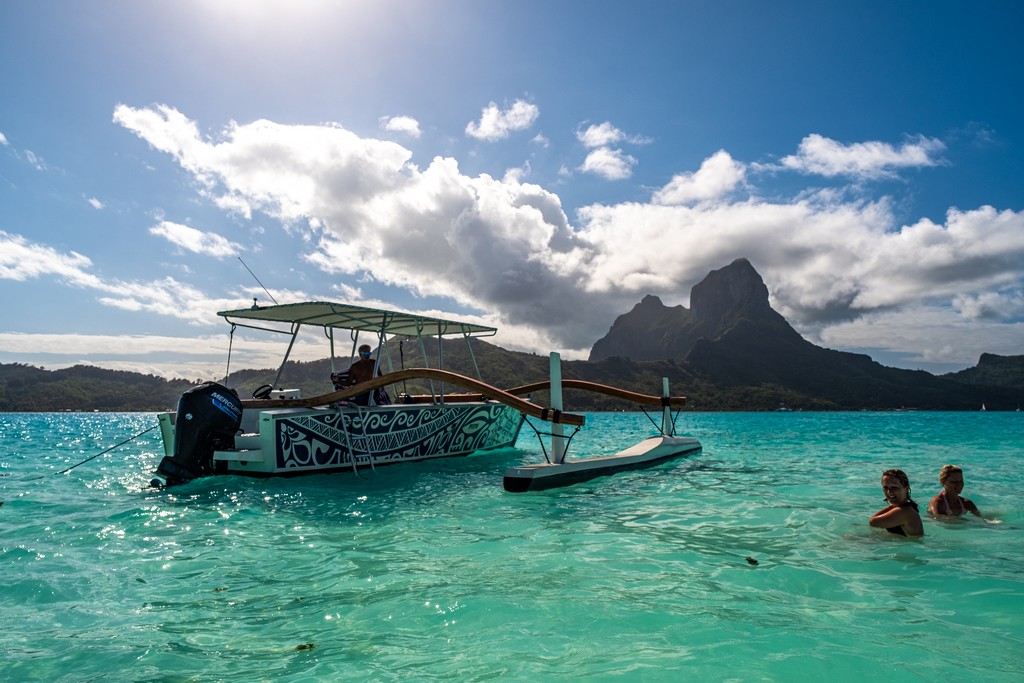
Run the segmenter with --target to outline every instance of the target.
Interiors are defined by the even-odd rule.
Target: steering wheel
[[[271,392],[274,386],[270,384],[266,384],[257,388],[252,394],[252,398],[257,399],[265,399],[269,398]]]

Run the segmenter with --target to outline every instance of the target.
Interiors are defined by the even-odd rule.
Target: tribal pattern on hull
[[[437,457],[464,455],[474,451],[513,445],[523,419],[518,411],[500,404],[392,408],[379,410],[343,411],[287,417],[276,420],[276,464],[278,469],[309,468],[331,468],[352,465],[351,450],[359,464],[370,464],[369,457],[372,453],[374,464],[383,464]]]

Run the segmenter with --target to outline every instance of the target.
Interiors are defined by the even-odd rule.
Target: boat
[[[557,486],[656,463],[701,448],[698,440],[675,437],[672,409],[685,406],[685,396],[669,397],[666,379],[661,396],[643,395],[581,380],[561,380],[558,353],[552,353],[552,376],[547,380],[504,390],[483,381],[469,340],[497,334],[494,327],[391,310],[324,301],[258,305],[255,300],[251,307],[217,313],[231,326],[227,370],[224,382],[204,382],[181,393],[176,410],[158,414],[164,453],[151,482],[154,487],[167,487],[214,475],[268,477],[372,471],[381,466],[458,456],[514,446],[527,419],[550,425],[552,452],[539,467],[523,469],[526,484],[506,472],[505,489],[523,491]],[[562,410],[562,386],[607,394],[662,408],[661,434],[651,443],[599,459],[566,460],[568,438],[564,429],[584,427],[585,416]],[[373,378],[317,396],[303,397],[300,390],[279,385],[297,339],[312,328],[328,341],[332,372],[336,362],[336,338],[351,342],[351,356],[367,335],[376,348]],[[279,334],[287,338],[287,346],[273,383],[261,386],[244,399],[229,384],[233,339],[239,328]],[[395,339],[416,341],[427,360],[426,338],[437,338],[437,367],[394,368],[391,357]],[[442,369],[442,339],[463,337],[477,374],[476,378]],[[417,381],[422,393],[397,395],[393,402],[386,390]],[[553,404],[545,407],[531,400],[533,392],[548,390]]]

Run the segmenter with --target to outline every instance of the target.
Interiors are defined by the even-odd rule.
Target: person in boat
[[[359,359],[352,363],[347,373],[339,373],[338,377],[343,383],[340,388],[334,374],[332,378],[337,389],[355,385],[373,379],[375,370],[378,377],[383,374],[372,357],[372,349],[367,343],[358,347]],[[374,392],[374,399],[377,406],[390,402],[383,390],[379,389]],[[351,399],[353,403],[364,406],[369,404],[370,392],[355,396]]]
[[[908,476],[901,470],[897,469],[885,470],[882,476],[881,482],[886,501],[888,505],[874,514],[869,521],[870,526],[877,528],[885,528],[888,532],[909,537],[918,537],[924,535],[923,526],[917,503],[911,499],[911,489]]]
[[[962,469],[955,465],[946,464],[940,469],[939,480],[943,487],[942,491],[932,498],[927,509],[934,516],[960,516],[969,512],[976,516],[982,516],[976,505],[971,500],[960,495],[964,487],[964,479]]]

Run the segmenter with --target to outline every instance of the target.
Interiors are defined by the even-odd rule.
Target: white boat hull
[[[211,469],[213,474],[230,474],[261,477],[328,473],[445,457],[465,456],[473,452],[514,446],[524,419],[519,411],[498,403],[480,402],[456,404],[391,405],[368,408],[287,408],[256,410],[246,409],[242,417],[242,432],[234,437],[234,448],[213,450]],[[160,415],[166,456],[174,455],[174,412]]]

